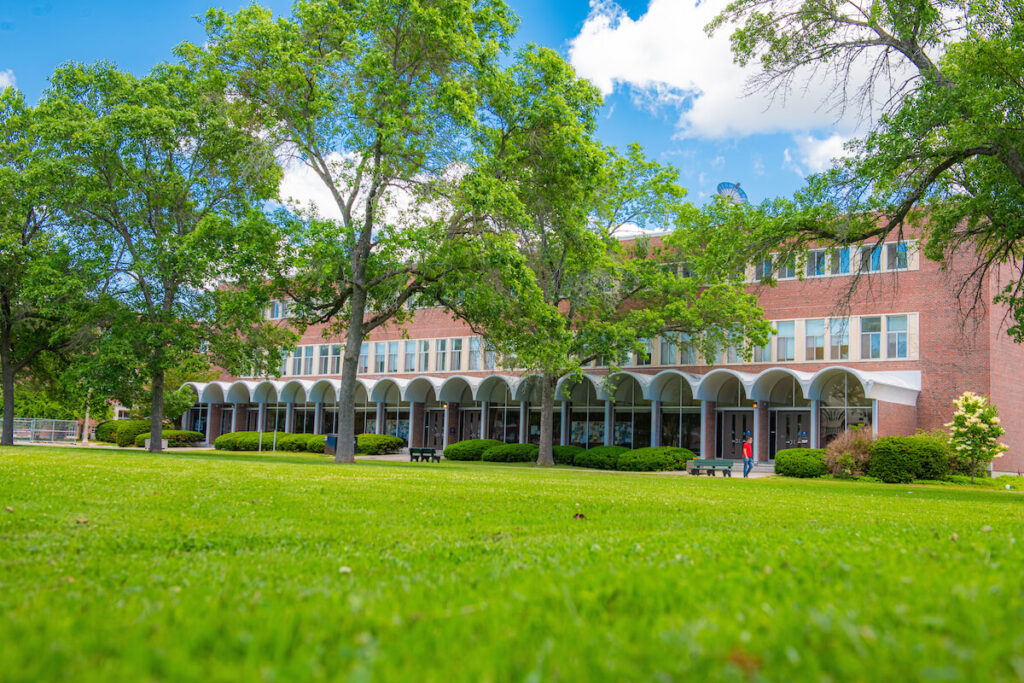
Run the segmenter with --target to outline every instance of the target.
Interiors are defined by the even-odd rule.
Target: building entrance
[[[776,410],[771,412],[771,428],[772,434],[770,435],[771,455],[773,459],[778,451],[793,448],[810,448],[810,438],[811,414],[809,410]]]
[[[752,435],[753,429],[753,410],[724,410],[718,412],[717,419],[717,449],[719,458],[738,460],[742,458],[742,446],[746,435]]]
[[[444,409],[430,410],[425,411],[423,443],[424,447],[429,448],[442,449],[444,442]]]
[[[473,409],[461,410],[461,425],[460,440],[480,439],[481,427],[481,411]]]

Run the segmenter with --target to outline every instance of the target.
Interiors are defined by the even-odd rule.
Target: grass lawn
[[[313,679],[443,681],[904,680],[1024,680],[1024,494],[1003,491],[819,481],[630,475],[449,462],[438,465],[379,462],[337,467],[314,455],[171,454],[23,447],[0,451],[0,515],[0,681],[176,680],[285,681]]]

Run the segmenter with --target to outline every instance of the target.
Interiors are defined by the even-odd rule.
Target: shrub
[[[121,421],[115,420],[111,420],[98,424],[95,430],[95,439],[102,442],[112,443],[116,443],[116,433],[118,425]]]
[[[326,435],[307,435],[305,450],[312,453],[324,454],[325,452]]]
[[[959,456],[968,458],[971,462],[971,474],[973,479],[978,463],[984,464],[1003,454],[1009,447],[997,440],[1006,433],[1001,426],[996,406],[989,403],[987,397],[970,392],[966,392],[953,402],[956,407],[952,421],[944,425],[950,429],[950,446]]]
[[[648,447],[627,451],[620,454],[617,461],[617,469],[624,471],[663,471],[683,469],[687,461],[697,456],[687,449],[670,447]]]
[[[775,462],[775,473],[785,476],[803,478],[814,478],[824,476],[828,471],[824,461],[825,449],[795,448],[781,450],[776,453]]]
[[[444,457],[450,460],[471,461],[480,460],[483,453],[488,449],[494,446],[501,445],[503,442],[493,439],[472,439],[451,444],[444,449]]]
[[[218,436],[214,443],[215,448],[219,450],[240,451],[260,451],[260,432],[235,432]],[[276,450],[284,452],[305,452],[310,435],[302,434],[291,434],[279,432],[276,435]],[[264,432],[262,438],[262,451],[275,451],[275,434],[271,432]]]
[[[509,443],[492,446],[483,452],[481,458],[484,461],[497,462],[535,462],[538,456],[539,446],[535,444],[528,444]]]
[[[163,430],[160,437],[167,440],[169,449],[170,448],[191,446],[204,441],[205,437],[201,432],[178,430]],[[150,438],[149,430],[136,436],[134,444],[137,447],[145,447],[145,441]]]
[[[116,442],[118,446],[123,447],[134,446],[136,438],[139,434],[150,431],[150,420],[127,420],[117,421],[116,434]]]
[[[556,445],[552,447],[553,453],[553,459],[555,464],[564,465],[573,465],[574,461],[575,455],[585,450],[583,447],[570,445]]]
[[[579,453],[574,457],[574,464],[581,467],[600,469],[613,470],[617,468],[618,459],[620,455],[631,449],[621,446],[600,446],[594,448],[586,449]]]
[[[872,464],[868,474],[889,483],[907,483],[915,479],[941,480],[949,473],[948,450],[942,441],[929,435],[919,435],[911,437],[887,437],[876,442],[872,451]],[[876,464],[875,460],[880,455],[884,459]]]
[[[367,455],[377,455],[398,452],[403,446],[405,442],[401,437],[390,435],[366,434],[357,435],[357,453]]]
[[[824,462],[829,473],[836,477],[846,478],[863,475],[868,471],[871,460],[871,449],[873,442],[871,433],[866,430],[846,430],[840,434],[824,448]]]

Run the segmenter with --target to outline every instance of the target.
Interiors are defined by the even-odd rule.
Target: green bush
[[[403,446],[405,442],[401,437],[389,435],[365,434],[357,435],[357,453],[369,455],[377,455],[398,452]]]
[[[201,432],[178,430],[163,430],[160,437],[167,440],[169,448],[182,447],[188,447],[204,441],[205,437]],[[148,430],[144,433],[140,434],[136,437],[134,445],[137,447],[145,447],[145,442],[150,436]]]
[[[217,450],[241,451],[260,451],[260,432],[235,432],[218,436],[213,443]],[[307,435],[301,434],[291,434],[278,432],[276,436],[276,446],[278,451],[298,452],[305,450]],[[262,440],[262,451],[273,451],[275,444],[275,434],[271,432],[264,432]]]
[[[305,450],[312,453],[324,454],[325,452],[326,435],[307,435]]]
[[[948,447],[939,440],[929,435],[919,435],[910,437],[886,437],[877,441],[872,449],[872,462],[868,474],[888,483],[908,483],[916,479],[941,480],[949,473],[949,456]]]
[[[494,439],[473,439],[471,440],[466,440],[451,444],[444,449],[444,457],[449,460],[472,461],[480,460],[484,451],[492,447],[503,444],[502,442]]]
[[[646,447],[623,452],[618,456],[617,469],[623,471],[664,471],[684,469],[687,461],[697,457],[694,453],[687,449],[671,447]]]
[[[593,448],[586,449],[579,453],[574,457],[574,464],[578,466],[596,469],[615,470],[617,466],[619,455],[631,449],[621,446],[601,446]]]
[[[127,420],[117,421],[116,434],[116,442],[118,446],[123,447],[134,446],[136,438],[139,434],[148,433],[151,428],[150,420]]]
[[[95,439],[98,441],[110,443],[116,443],[116,436],[117,428],[121,421],[115,420],[111,420],[98,424],[95,430]]]
[[[825,449],[795,448],[781,450],[776,453],[775,462],[775,472],[779,475],[802,478],[817,478],[826,474],[827,470],[824,460]]]
[[[574,461],[575,455],[585,450],[583,447],[570,445],[556,445],[552,447],[553,453],[553,459],[555,464],[564,465],[573,465]]]
[[[538,456],[539,446],[535,444],[528,444],[509,443],[492,446],[483,452],[481,458],[484,461],[495,462],[535,462]]]

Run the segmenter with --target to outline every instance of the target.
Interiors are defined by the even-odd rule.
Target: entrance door
[[[811,419],[810,410],[781,410],[776,412],[776,431],[773,452],[773,458],[777,451],[792,448],[808,448],[810,444],[809,436]]]
[[[720,458],[739,460],[742,456],[742,447],[745,436],[753,432],[753,412],[746,410],[727,410],[718,412],[718,450]]]
[[[424,429],[424,437],[423,441],[424,447],[439,449],[443,448],[444,438],[444,410],[425,410]]]
[[[461,431],[460,440],[480,439],[481,427],[481,410],[465,410],[461,412]]]

